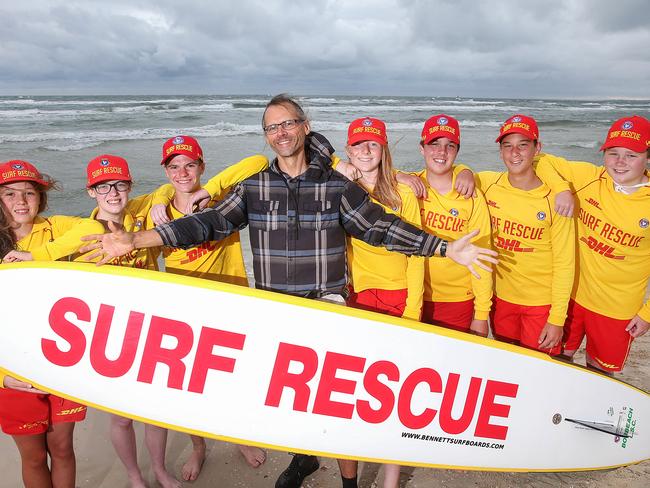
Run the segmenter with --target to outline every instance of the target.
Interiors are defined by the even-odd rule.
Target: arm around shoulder
[[[217,197],[238,183],[268,168],[269,164],[268,157],[258,154],[243,159],[240,161],[231,165],[210,179],[203,187],[210,195],[213,198]]]

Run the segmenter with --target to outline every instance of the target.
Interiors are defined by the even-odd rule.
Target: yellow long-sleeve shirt
[[[84,235],[103,233],[104,229],[100,223],[92,219],[58,215],[45,218],[37,216],[30,233],[17,242],[17,249],[31,253],[34,260],[57,260],[74,254],[86,243],[79,239]]]
[[[163,253],[166,271],[171,273],[208,279],[244,286],[248,286],[239,233],[237,232],[221,241],[210,241],[188,249],[171,248],[167,247],[163,248]],[[170,218],[176,219],[185,215],[170,204],[167,211]]]
[[[419,200],[422,228],[427,231],[449,241],[456,240],[474,229],[479,229],[479,234],[472,242],[482,247],[491,248],[491,230],[490,217],[485,199],[481,191],[477,190],[475,197],[466,199],[454,190],[456,170],[452,182],[452,190],[443,196],[428,185],[425,170],[415,174],[420,177],[427,187],[427,197]],[[474,318],[478,320],[487,320],[491,306],[493,287],[492,273],[477,267],[481,279],[475,278],[466,267],[458,264],[451,260],[438,257],[426,258],[425,275],[424,300],[434,302],[459,302],[474,299]]]
[[[398,290],[407,288],[407,299],[403,317],[415,320],[420,320],[422,307],[424,284],[424,258],[417,256],[406,256],[400,253],[387,250],[381,247],[372,246],[358,239],[349,237],[347,249],[348,265],[352,288],[357,292],[369,289]],[[399,184],[398,191],[402,201],[400,209],[391,209],[371,197],[372,201],[381,205],[385,211],[395,214],[404,220],[420,228],[420,214],[417,199],[409,187]]]
[[[575,272],[575,235],[573,219],[557,215],[554,210],[555,193],[544,183],[536,189],[526,191],[515,188],[510,184],[507,173],[481,172],[477,175],[477,184],[485,195],[492,224],[492,240],[494,248],[499,254],[495,280],[495,296],[516,304],[534,306],[551,304],[548,322],[561,327],[564,323]]]
[[[163,248],[163,253],[166,271],[173,273],[215,280],[244,286],[248,286],[239,233],[238,232],[221,241],[207,242],[189,249]],[[262,155],[256,155],[246,158],[228,167],[209,180],[204,186],[212,198],[208,206],[213,206],[217,201],[221,200],[234,185],[263,170],[268,167],[268,159]],[[170,183],[160,188],[167,192],[161,192],[154,198],[154,203],[166,204],[168,216],[173,220],[186,215],[173,206],[174,189]]]
[[[537,171],[542,177],[552,168],[573,185],[578,205],[577,233],[578,253],[576,278],[572,296],[582,306],[597,313],[620,320],[629,320],[637,315],[650,322],[650,300],[643,302],[650,275],[650,188],[644,187],[629,195],[614,191],[614,183],[604,167],[584,162],[572,162],[544,153],[539,159]]]
[[[269,163],[266,157],[258,154],[243,159],[237,163],[233,164],[213,177],[204,185],[204,189],[208,191],[213,199],[219,200],[236,184],[268,168]]]

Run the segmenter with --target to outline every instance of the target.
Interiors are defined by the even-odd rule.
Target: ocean
[[[206,175],[212,175],[244,157],[256,153],[273,156],[261,133],[261,115],[269,96],[183,96],[94,96],[0,97],[0,160],[21,159],[29,161],[61,182],[63,191],[51,193],[49,214],[87,215],[93,208],[92,201],[85,192],[85,168],[88,160],[108,152],[128,159],[135,181],[133,195],[148,192],[165,181],[160,163],[162,143],[171,136],[185,134],[197,137],[203,147],[207,165]],[[297,98],[306,110],[312,122],[312,128],[328,137],[337,151],[342,155],[348,123],[355,118],[365,116],[377,117],[387,122],[389,141],[396,167],[408,170],[420,169],[423,163],[418,144],[423,121],[434,114],[443,113],[456,117],[461,123],[461,149],[457,161],[476,169],[501,169],[495,138],[501,123],[516,112],[536,117],[545,151],[572,159],[601,162],[599,148],[611,122],[625,115],[639,114],[650,118],[650,100],[598,100],[588,101],[420,97],[305,96]]]

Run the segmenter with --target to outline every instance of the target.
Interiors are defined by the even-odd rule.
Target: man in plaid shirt
[[[88,245],[83,250],[98,249],[104,256],[99,265],[138,248],[155,246],[192,247],[206,241],[220,240],[248,225],[253,256],[255,284],[257,288],[312,298],[343,293],[346,282],[346,234],[375,245],[406,254],[446,256],[467,267],[475,274],[474,266],[491,270],[484,262],[496,263],[494,251],[473,246],[470,241],[479,231],[473,232],[456,241],[448,242],[404,222],[372,202],[365,190],[332,169],[330,161],[333,150],[326,138],[312,132],[304,111],[295,101],[285,95],[278,95],[268,103],[262,119],[266,140],[277,156],[268,168],[238,184],[220,203],[199,213],[186,216],[148,231],[129,233],[116,229],[108,234],[87,236],[84,240],[99,240],[97,244]],[[306,476],[319,468],[316,456],[295,455],[290,465],[280,476],[275,488],[299,488]],[[344,488],[356,486],[356,473],[342,473]]]

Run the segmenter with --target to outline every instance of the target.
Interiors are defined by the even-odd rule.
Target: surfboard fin
[[[588,421],[566,418],[564,418],[565,421],[580,425],[584,427],[622,438],[631,438],[633,435],[621,433],[614,425],[598,422]]]

